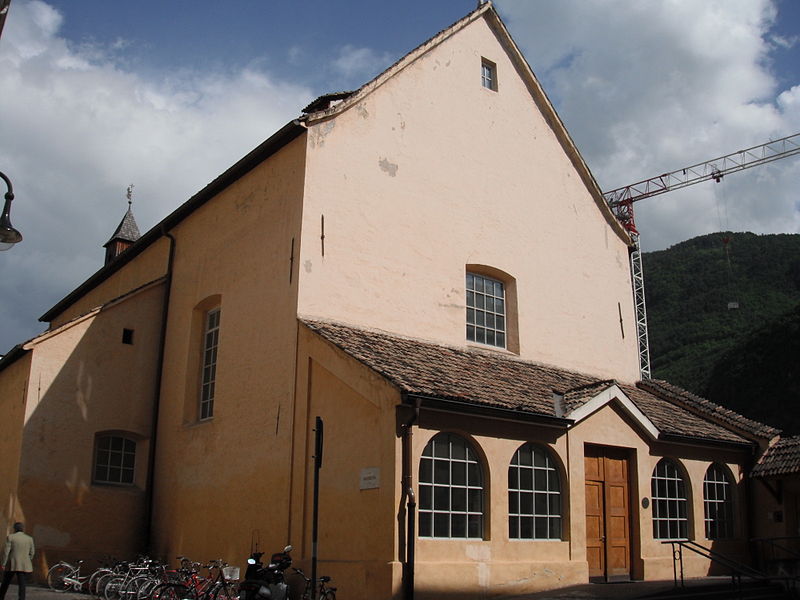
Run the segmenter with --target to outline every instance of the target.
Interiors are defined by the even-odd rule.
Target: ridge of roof
[[[766,477],[792,474],[800,472],[800,436],[791,436],[793,437],[781,438],[764,452],[750,473],[754,477]]]
[[[780,430],[770,426],[748,418],[736,412],[726,408],[663,380],[650,379],[637,382],[637,387],[650,393],[661,397],[675,404],[739,431],[764,439],[770,439],[780,434]]]
[[[356,327],[337,322],[300,317],[299,322],[341,351],[383,377],[405,394],[457,401],[472,405],[510,410],[547,419],[560,418],[553,394],[567,397],[571,402],[569,411],[562,411],[565,417],[615,385],[659,431],[659,439],[682,436],[698,443],[720,443],[740,446],[752,443],[734,431],[633,385],[624,385],[617,382],[538,363],[492,350],[469,347],[455,347]]]

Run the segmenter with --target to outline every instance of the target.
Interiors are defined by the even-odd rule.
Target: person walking
[[[8,588],[14,575],[17,574],[18,592],[18,600],[25,600],[27,574],[33,571],[32,559],[35,551],[34,542],[32,537],[24,533],[24,525],[20,521],[13,525],[14,533],[8,536],[6,541],[2,564],[4,571],[2,581],[0,585],[0,600],[4,600]]]

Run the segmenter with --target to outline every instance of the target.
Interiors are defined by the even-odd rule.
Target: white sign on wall
[[[360,490],[371,489],[375,489],[380,487],[380,469],[377,467],[369,467],[361,470],[360,475]]]

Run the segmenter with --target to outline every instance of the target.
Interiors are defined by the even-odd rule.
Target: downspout
[[[420,398],[415,398],[414,413],[407,423],[401,424],[402,440],[402,475],[404,492],[406,499],[406,554],[403,575],[404,600],[413,600],[414,596],[415,547],[416,499],[413,487],[412,460],[413,424],[419,420]]]
[[[151,420],[151,436],[146,487],[145,522],[145,549],[152,555],[153,529],[154,488],[157,436],[161,396],[161,388],[163,377],[165,348],[172,280],[176,242],[173,235],[162,226],[162,235],[170,240],[167,270],[165,278],[165,289],[162,310],[158,354],[158,367],[155,384],[153,410]]]

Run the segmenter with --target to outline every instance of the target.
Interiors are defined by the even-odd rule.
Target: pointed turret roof
[[[115,231],[104,247],[115,241],[119,240],[133,243],[137,241],[141,236],[139,229],[132,212],[130,203],[128,209]]]

